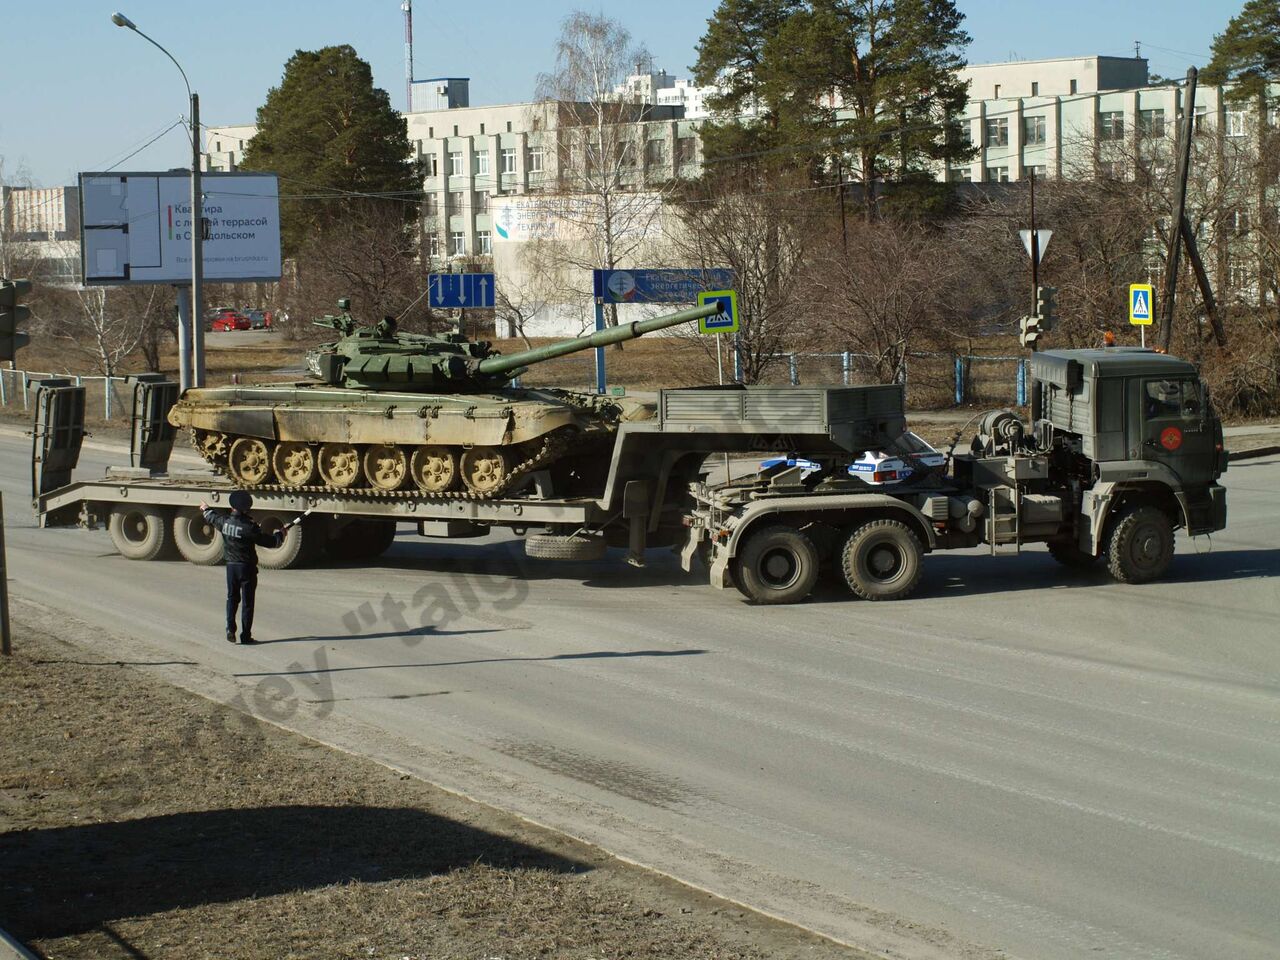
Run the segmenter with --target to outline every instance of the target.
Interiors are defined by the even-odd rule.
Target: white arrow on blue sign
[[[433,273],[428,275],[428,298],[430,306],[444,309],[457,308],[493,308],[495,299],[495,282],[493,273]]]

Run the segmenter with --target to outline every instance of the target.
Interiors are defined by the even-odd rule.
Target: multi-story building
[[[423,172],[422,213],[426,255],[434,260],[492,255],[493,228],[489,202],[495,197],[543,192],[566,187],[567,171],[562,168],[572,128],[581,130],[582,105],[560,105],[549,101],[473,107],[468,104],[465,78],[447,78],[433,81],[414,81],[414,104],[434,103],[439,108],[405,113],[409,139]],[[676,178],[697,176],[701,168],[701,152],[695,123],[683,118],[681,107],[619,101],[610,111],[621,155],[623,188],[640,191]],[[205,140],[209,169],[232,170],[255,131],[252,125],[207,128]]]
[[[79,283],[79,196],[77,187],[40,188],[0,186],[0,273],[7,269],[22,270],[35,273],[46,283]]]

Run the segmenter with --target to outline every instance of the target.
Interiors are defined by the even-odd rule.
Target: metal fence
[[[72,380],[76,385],[84,386],[86,395],[86,418],[92,420],[117,420],[128,423],[131,414],[133,388],[124,377],[87,376],[8,369],[0,369],[0,406],[10,410],[34,410],[36,385],[40,380],[56,378]]]

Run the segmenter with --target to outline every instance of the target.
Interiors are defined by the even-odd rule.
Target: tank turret
[[[337,330],[343,335],[340,340],[324,344],[307,353],[308,375],[327,384],[354,389],[420,392],[470,392],[497,389],[536,363],[585,350],[633,339],[645,334],[714,315],[723,309],[718,303],[659,317],[630,323],[510,355],[503,355],[487,341],[471,341],[459,334],[438,336],[398,333],[394,318],[387,317],[374,326],[358,326],[349,314],[327,316],[314,322]]]

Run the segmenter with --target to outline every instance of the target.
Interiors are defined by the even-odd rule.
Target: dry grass
[[[604,854],[368,762],[329,750],[19,624],[16,656],[0,661],[0,725],[6,731],[0,780],[0,924],[50,958],[105,958],[403,958],[676,958],[851,957],[849,951],[617,862]]]

